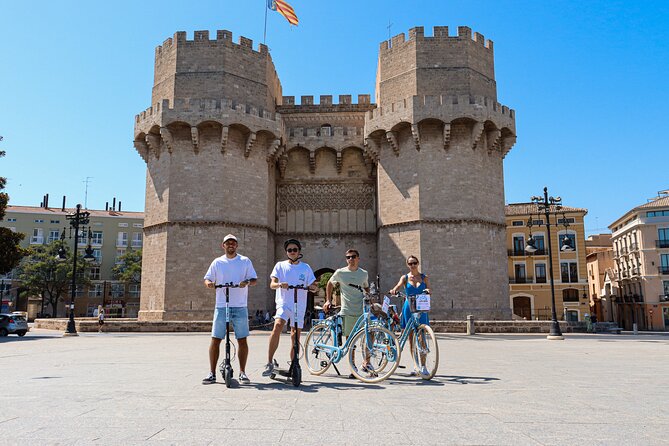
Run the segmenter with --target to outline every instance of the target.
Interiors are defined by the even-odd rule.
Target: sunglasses
[[[418,265],[418,262],[408,262],[408,265],[413,266]]]
[[[294,253],[299,252],[299,249],[297,248],[289,248],[285,250],[287,251],[286,252],[290,253]]]
[[[358,257],[355,255],[349,255],[351,256],[346,256],[346,259],[350,260],[355,259]]]

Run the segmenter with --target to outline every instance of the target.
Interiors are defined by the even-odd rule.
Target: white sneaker
[[[239,377],[239,381],[244,384],[250,384],[250,380],[246,374],[244,373],[246,372],[240,372]]]
[[[262,373],[262,376],[267,377],[271,376],[273,374],[274,368],[274,364],[271,362],[266,364],[265,369]]]
[[[426,366],[423,365],[421,368],[420,373],[423,376],[429,376],[430,374],[430,373],[426,367]]]

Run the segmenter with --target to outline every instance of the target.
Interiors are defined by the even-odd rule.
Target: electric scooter
[[[277,364],[275,359],[275,367],[270,377],[272,379],[285,382],[285,383],[292,382],[294,387],[299,387],[302,379],[302,371],[299,362],[299,351],[300,347],[299,338],[297,334],[298,326],[297,317],[298,319],[298,289],[308,289],[308,287],[304,285],[289,285],[287,289],[294,289],[294,296],[293,319],[295,331],[295,339],[293,349],[293,358],[292,358],[289,369],[284,369],[276,367]],[[277,378],[277,375],[284,377],[285,380]]]
[[[216,288],[225,288],[226,296],[226,318],[225,316],[226,324],[225,351],[225,358],[220,367],[220,370],[224,378],[225,384],[227,388],[230,388],[232,384],[233,370],[231,365],[230,352],[231,347],[230,340],[230,321],[229,292],[230,288],[238,288],[239,284],[235,285],[231,282],[214,286]]]

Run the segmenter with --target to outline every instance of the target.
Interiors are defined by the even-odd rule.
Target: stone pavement
[[[0,339],[0,444],[176,444],[199,445],[213,444],[396,445],[571,445],[650,445],[669,444],[669,336],[567,335],[565,341],[547,341],[543,335],[439,335],[441,362],[437,377],[430,383],[406,376],[406,368],[381,384],[370,385],[336,376],[333,370],[320,377],[310,376],[304,367],[306,382],[298,389],[261,377],[269,332],[251,332],[248,374],[253,384],[230,389],[221,384],[205,386],[200,384],[207,371],[208,334],[196,333],[98,333],[63,339],[58,332],[37,329],[21,339],[15,336]],[[289,338],[284,335],[277,357],[282,361],[287,357]],[[349,374],[345,364],[340,371]]]

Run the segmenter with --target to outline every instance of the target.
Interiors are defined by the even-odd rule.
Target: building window
[[[664,210],[660,211],[650,211],[646,213],[647,218],[648,217],[652,217],[669,216],[669,210]]]
[[[521,220],[514,220],[516,221],[512,221],[512,226],[524,226],[524,222]]]
[[[116,256],[115,263],[117,264],[121,264],[122,262],[121,257],[126,254],[126,249],[124,249],[120,248],[116,250]]]
[[[75,291],[75,297],[83,297],[84,293],[84,286],[82,285],[77,285]]]
[[[116,246],[119,247],[127,247],[128,245],[128,233],[126,232],[119,232],[117,236],[117,241]]]
[[[567,218],[559,218],[558,220],[558,224],[561,225],[565,224],[565,222],[566,220],[566,223],[571,224],[575,223],[575,218],[571,217]]]
[[[525,255],[524,249],[525,245],[524,240],[524,236],[514,236],[513,239],[513,255],[517,256],[521,256]]]
[[[44,242],[43,228],[34,228],[33,233],[33,234],[30,240],[30,244],[43,244]]]
[[[141,223],[133,223],[133,228],[143,228],[143,224]]]
[[[112,283],[111,286],[111,294],[112,298],[119,298],[124,297],[125,293],[124,284],[122,283]]]
[[[103,294],[104,284],[100,283],[95,283],[97,284],[92,284],[89,288],[89,294],[88,292],[89,297],[102,297]]]
[[[328,124],[323,124],[325,125],[322,125],[320,130],[321,136],[328,136],[326,137],[332,136],[332,126]]]
[[[91,241],[92,245],[102,245],[103,243],[103,232],[101,231],[93,231],[92,233],[92,237]]]
[[[546,283],[546,265],[542,263],[538,263],[536,264],[535,265],[535,273],[536,283]]]
[[[16,218],[7,218],[7,220],[5,221],[10,222],[15,222],[17,221]]]
[[[545,244],[544,235],[534,235],[533,237],[535,241],[535,246],[538,250],[533,254],[538,255],[544,255],[545,253]]]
[[[37,223],[44,223],[44,220],[42,219],[35,219],[34,222]]]
[[[658,234],[657,247],[660,248],[669,248],[669,228],[661,228],[659,229],[658,230]]]
[[[526,278],[526,269],[525,264],[514,264],[515,283],[526,283],[527,279]]]
[[[97,263],[101,263],[102,261],[102,250],[100,249],[93,249],[93,257],[95,258],[95,262]]]
[[[661,254],[660,259],[661,257],[661,261],[660,272],[662,274],[669,274],[669,254]]]
[[[560,262],[561,270],[561,281],[564,283],[578,283],[578,268],[576,262]]]
[[[101,274],[100,267],[91,267],[90,270],[90,277],[89,275],[90,280],[100,280],[101,276]]]
[[[60,224],[60,220],[50,220],[50,223],[53,224]]]
[[[138,248],[142,247],[142,238],[143,234],[140,232],[138,232],[133,233],[133,234],[131,246],[134,248]]]
[[[569,246],[574,250],[578,249],[577,248],[576,243],[576,235],[572,233],[569,233],[565,234],[560,234],[559,237],[559,247],[561,250],[564,243],[565,238],[567,238],[569,242]]]
[[[128,227],[128,223],[118,223],[118,227]]]
[[[577,289],[564,289],[562,293],[563,295],[563,302],[579,302],[579,294]]]
[[[130,284],[128,288],[128,291],[129,297],[134,298],[139,298],[140,296],[140,284]]]
[[[48,243],[51,243],[60,238],[60,234],[59,230],[50,230],[49,232]]]

